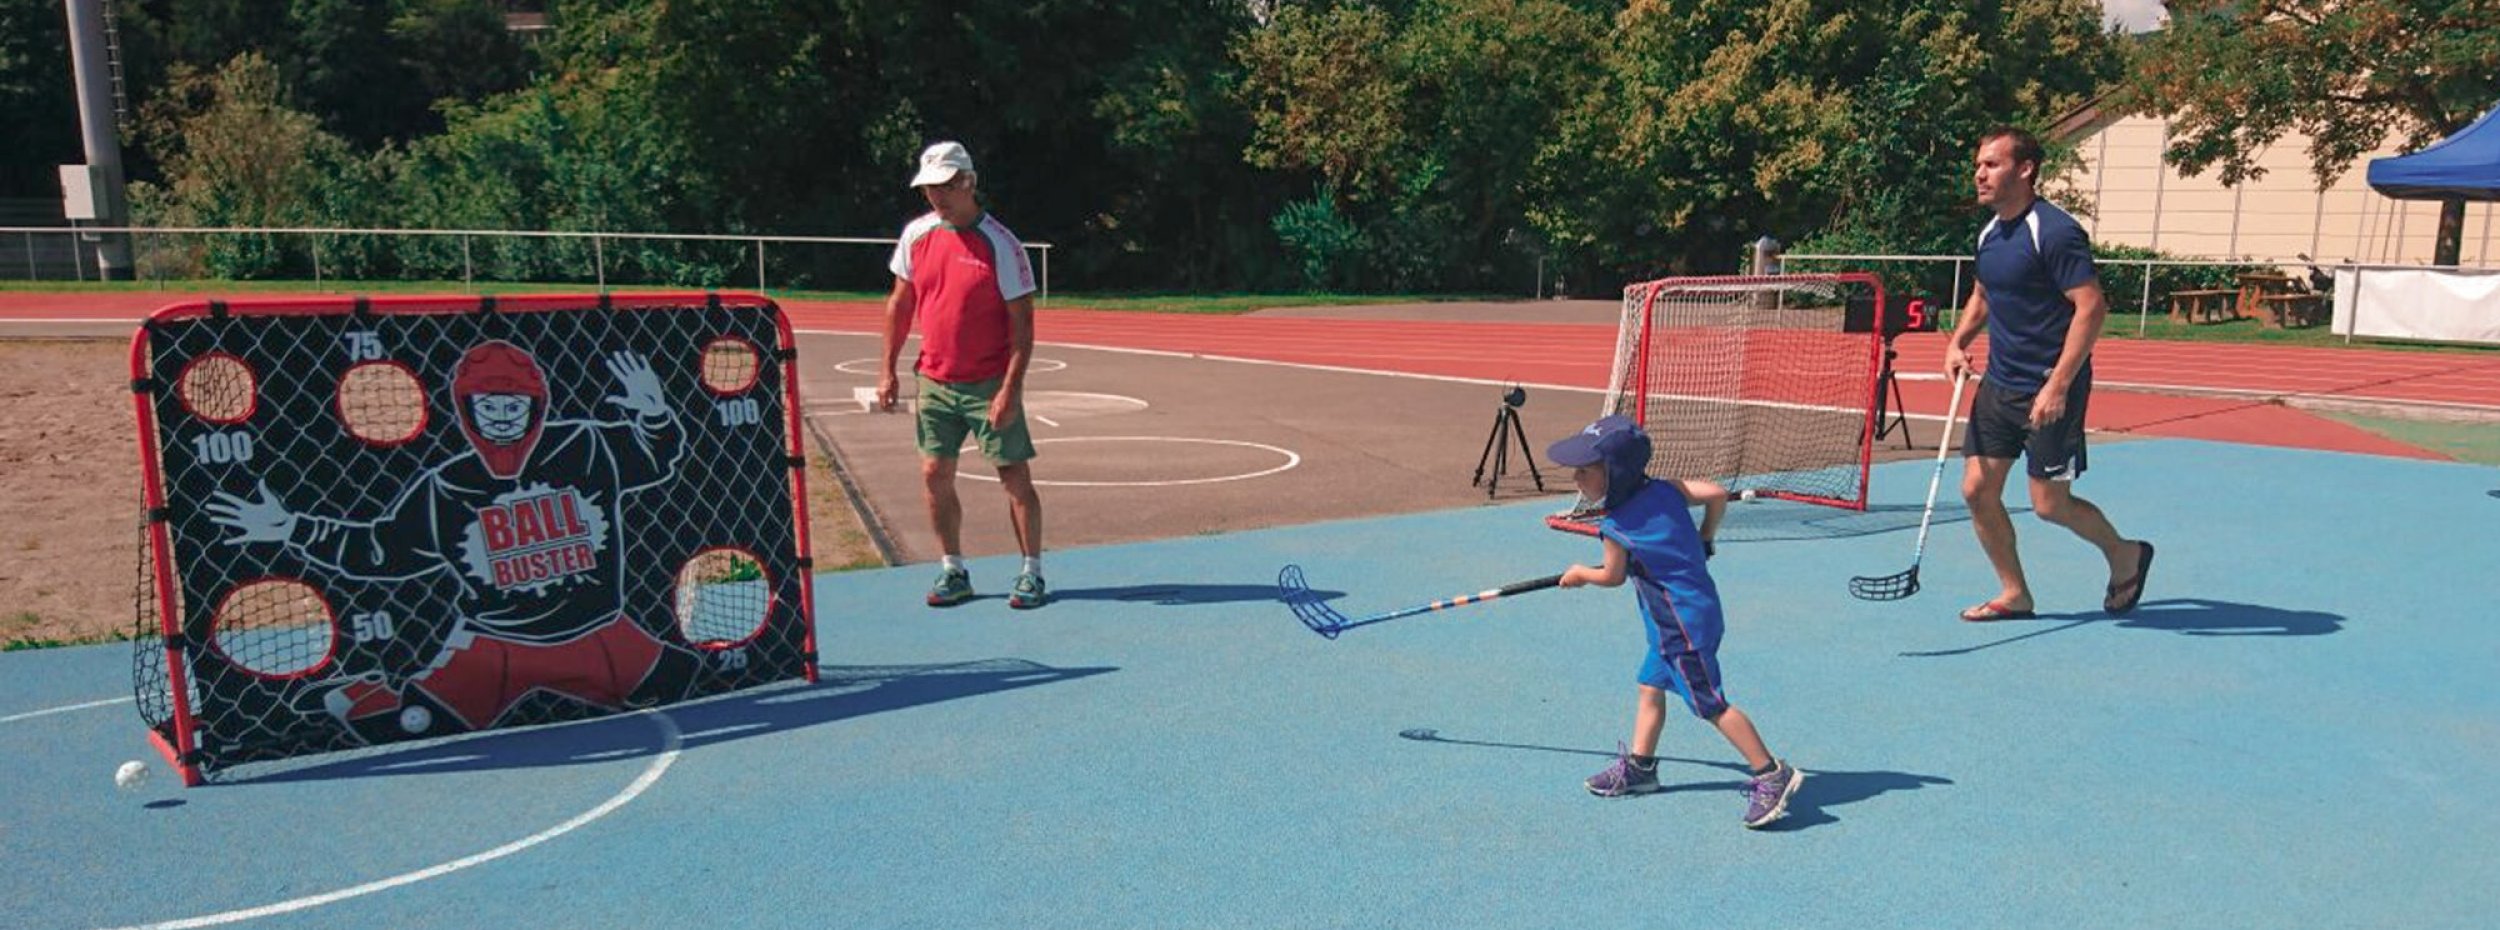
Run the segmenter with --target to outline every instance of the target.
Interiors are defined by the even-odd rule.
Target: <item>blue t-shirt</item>
[[[2064,291],[2095,280],[2097,276],[2088,236],[2071,215],[2047,201],[2035,200],[2031,207],[2013,220],[1993,219],[1980,232],[1975,255],[1976,277],[1985,290],[1989,345],[1985,379],[2003,388],[2021,393],[2037,393],[2059,360],[2076,308]],[[2087,359],[2078,380],[2090,373]]]
[[[1600,532],[1626,549],[1630,559],[1629,571],[1642,612],[1653,624],[1675,622],[1700,653],[1715,654],[1723,624],[1718,591],[1705,566],[1705,550],[1685,497],[1672,482],[1652,479],[1646,482],[1620,505],[1610,509],[1600,523]]]

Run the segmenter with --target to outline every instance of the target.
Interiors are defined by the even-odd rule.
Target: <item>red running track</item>
[[[2460,405],[2500,412],[2500,354],[2429,352],[2112,339],[2099,343],[2089,424],[2097,430],[2423,458],[2443,456],[2281,404],[2284,396]],[[1599,324],[1366,320],[1273,316],[1196,316],[1050,308],[1040,312],[1042,340],[1048,343],[1128,349],[1601,390],[1608,383],[1614,343],[1613,327]],[[0,294],[0,320],[134,322],[155,308],[190,296],[169,292]],[[881,327],[881,308],[873,304],[784,300],[796,327],[813,330],[874,334]],[[1905,372],[1941,372],[1944,338],[1934,334],[1909,334],[1898,341],[1898,369]],[[1905,402],[1914,413],[1942,408],[1948,387],[1940,381],[1905,381]]]

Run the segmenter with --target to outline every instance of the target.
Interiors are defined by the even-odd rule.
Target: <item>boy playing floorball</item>
[[[1584,498],[1605,504],[1598,528],[1605,552],[1601,568],[1574,564],[1560,577],[1560,586],[1618,586],[1631,579],[1650,649],[1639,671],[1635,726],[1629,751],[1585,783],[1590,792],[1605,798],[1658,792],[1656,748],[1665,718],[1664,693],[1673,689],[1696,716],[1713,724],[1751,766],[1744,825],[1758,829],[1781,818],[1805,774],[1770,755],[1749,717],[1726,700],[1716,655],[1724,628],[1716,587],[1705,565],[1705,541],[1687,509],[1696,502],[1706,508],[1705,524],[1714,526],[1726,502],[1726,491],[1714,482],[1696,479],[1653,479],[1645,473],[1653,449],[1649,437],[1629,418],[1611,415],[1548,447],[1551,460],[1573,469],[1573,480]]]

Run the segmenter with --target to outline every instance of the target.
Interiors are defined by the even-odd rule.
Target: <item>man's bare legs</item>
[[[2109,568],[2112,587],[2136,576],[2141,563],[2142,548],[2121,536],[2099,508],[2088,500],[2072,495],[2069,483],[2034,479],[2029,483],[2034,512],[2046,521],[2065,527],[2101,550]]]
[[[961,556],[960,534],[962,510],[955,486],[958,459],[952,457],[923,456],[924,497],[933,529],[938,536],[942,555]]]
[[[2027,611],[2035,608],[2020,559],[2014,527],[2002,499],[2014,459],[1967,457],[1962,493],[1970,511],[1975,533],[1999,578],[2002,590],[1993,603],[2012,610]],[[2034,513],[2045,521],[2064,527],[2100,550],[2108,565],[2112,586],[2135,577],[2140,566],[2142,548],[2122,537],[2097,506],[2072,494],[2069,482],[2029,478],[2028,487]]]
[[[2014,527],[2002,500],[2005,483],[2014,463],[2014,459],[1967,456],[1962,491],[1976,535],[2000,581],[2001,593],[1990,602],[2013,611],[2030,611],[2034,605],[2020,560]]]
[[[1009,499],[1011,523],[1021,554],[1028,558],[1038,557],[1042,550],[1042,510],[1038,495],[1032,480],[1030,466],[1026,461],[998,467],[998,475]]]

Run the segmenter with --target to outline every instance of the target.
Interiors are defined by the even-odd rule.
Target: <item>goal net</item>
[[[144,479],[134,679],[142,719],[188,783],[237,764],[473,731],[540,724],[648,707],[815,674],[794,337],[779,307],[760,297],[657,293],[627,296],[318,298],[176,304],[154,313],[133,337],[132,377]]]
[[[1882,286],[1872,274],[1846,273],[1766,276],[1669,278],[1627,286],[1612,375],[1601,415],[1626,415],[1642,425],[1654,443],[1651,475],[1715,479],[1731,491],[1853,509],[1865,508],[1881,361]]]

